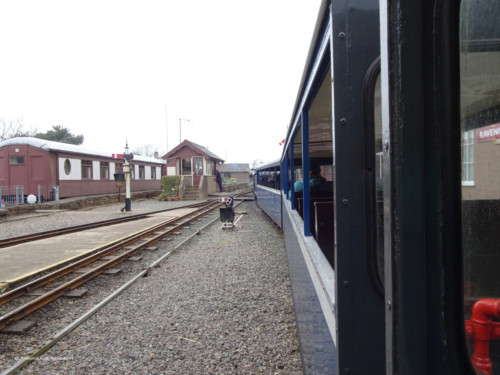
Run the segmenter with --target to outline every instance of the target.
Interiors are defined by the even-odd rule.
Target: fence
[[[24,185],[18,185],[16,186],[0,186],[0,198],[1,196],[0,205],[3,206],[11,206],[27,204],[40,203],[52,201],[59,201],[59,186],[43,186],[39,185],[37,194],[31,194],[26,196],[24,192]]]

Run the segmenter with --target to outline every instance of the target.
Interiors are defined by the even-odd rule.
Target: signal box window
[[[213,175],[215,170],[214,166],[215,164],[215,162],[213,161],[207,161],[206,165],[207,169],[206,174],[209,175]]]
[[[109,168],[109,162],[100,162],[100,178],[103,179],[109,179],[110,175]]]
[[[92,161],[90,160],[82,160],[81,163],[82,179],[91,179],[93,178],[92,171]]]
[[[191,159],[182,159],[181,162],[182,162],[182,166],[181,169],[182,175],[191,175]]]

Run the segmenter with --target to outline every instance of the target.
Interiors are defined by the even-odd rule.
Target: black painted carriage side
[[[332,8],[333,82],[333,105],[334,109],[333,128],[335,172],[335,191],[336,259],[335,263],[338,340],[338,374],[385,374],[384,327],[384,300],[380,293],[380,289],[374,281],[372,268],[373,257],[367,257],[375,239],[372,235],[371,220],[375,215],[374,209],[367,210],[367,191],[375,185],[367,180],[366,152],[373,152],[373,147],[367,147],[375,142],[373,135],[370,140],[365,131],[365,124],[374,113],[364,113],[364,91],[366,87],[365,81],[371,66],[377,59],[380,53],[379,44],[379,8],[377,0],[339,1],[334,0]],[[375,95],[373,91],[367,95]]]
[[[384,170],[388,172],[384,178],[384,185],[392,187],[384,192],[386,242],[386,265],[385,274],[387,371],[392,374],[471,374],[475,374],[470,365],[464,339],[460,208],[461,200],[459,53],[459,1],[416,1],[396,0],[384,3],[381,13],[381,28],[387,39],[382,48],[383,99],[390,104],[384,118]]]

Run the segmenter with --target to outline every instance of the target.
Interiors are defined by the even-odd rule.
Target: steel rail
[[[27,294],[49,283],[90,264],[118,250],[135,242],[165,226],[173,224],[186,218],[194,213],[190,213],[181,217],[165,221],[143,231],[129,236],[116,241],[110,245],[108,243],[107,245],[97,249],[94,253],[66,266],[30,282],[22,285],[10,291],[0,294],[0,306],[1,306],[19,297]],[[205,209],[214,203],[209,203],[204,205],[200,210]]]
[[[94,228],[126,222],[143,219],[153,214],[171,211],[181,208],[196,208],[208,203],[204,202],[179,207],[166,209],[128,216],[126,217],[107,220],[63,228],[57,229],[31,234],[16,237],[8,238],[0,240],[0,248],[12,246],[24,243],[28,241],[33,241],[41,239],[48,238]]]
[[[201,216],[205,216],[209,212],[214,210],[222,205],[221,203],[212,204],[209,208],[199,210],[200,212],[191,213],[175,220],[180,221],[186,218],[192,217],[170,228],[164,232],[159,233],[147,241],[108,261],[92,270],[81,275],[72,280],[65,283],[0,317],[0,330],[13,322],[21,319],[44,306],[68,292],[96,277],[108,269],[125,260],[145,248],[156,242],[163,237],[177,230],[188,223],[197,219]],[[145,231],[135,235],[128,242],[135,242],[156,232],[172,224],[172,220],[168,220],[164,222],[149,228]],[[73,270],[81,267],[71,267],[72,265],[67,267],[68,269],[73,268]]]
[[[165,254],[136,275],[131,279],[109,295],[103,300],[60,331],[47,340],[39,347],[24,356],[8,369],[1,373],[1,375],[10,375],[16,373],[28,364],[48,351],[58,342],[91,317],[133,284],[141,278],[147,276],[152,268],[156,267],[163,261],[193,237],[212,224],[218,219],[214,219],[206,224],[179,244],[172,250]],[[240,202],[235,204],[235,208]]]

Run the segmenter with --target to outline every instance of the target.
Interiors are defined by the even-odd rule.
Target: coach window
[[[291,189],[295,189],[295,183],[303,178],[302,161],[302,126],[299,126],[294,136],[292,141],[293,153],[293,167],[294,165],[293,176],[294,186],[291,186]],[[297,201],[297,196],[302,196],[302,192],[296,195],[296,203]]]
[[[82,179],[91,179],[93,178],[92,171],[92,161],[90,160],[82,160],[81,163],[81,170],[82,174],[81,175]]]
[[[145,178],[145,166],[143,165],[139,165],[139,179],[144,180]]]
[[[24,156],[11,156],[9,161],[10,165],[19,165],[24,164]]]
[[[374,169],[375,183],[374,189],[375,196],[376,244],[376,254],[378,275],[382,285],[384,278],[384,195],[383,172],[383,159],[382,136],[381,98],[381,88],[380,75],[378,75],[374,95],[375,104],[374,107],[374,141],[375,171]]]
[[[64,163],[64,171],[66,175],[70,175],[71,171],[71,163],[69,159],[66,159]]]
[[[100,162],[100,179],[109,179],[110,174],[109,169],[109,162]]]
[[[383,197],[384,193],[383,176],[382,120],[381,107],[380,58],[377,58],[370,66],[365,77],[364,84],[364,132],[366,135],[365,153],[366,173],[366,191],[367,197],[366,201],[367,221],[367,227],[369,238],[366,249],[367,267],[372,283],[381,296],[384,292],[384,288],[383,284],[384,278],[384,206]]]
[[[500,290],[500,247],[499,243],[500,223],[500,173],[498,173],[498,162],[500,158],[500,21],[500,2],[493,0],[462,0],[460,19],[460,63],[462,159],[462,235],[464,282],[464,312],[471,354],[473,350],[472,332],[478,327],[473,311],[482,314],[482,319],[488,321],[499,318]],[[500,374],[500,344],[492,340],[488,342],[494,374]],[[495,328],[491,326],[491,339],[498,339]]]

